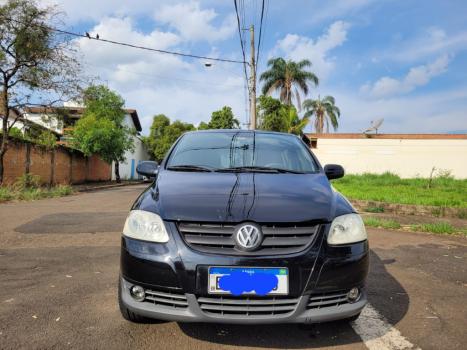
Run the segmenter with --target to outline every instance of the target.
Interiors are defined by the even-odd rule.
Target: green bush
[[[40,176],[27,173],[21,176],[17,179],[13,185],[14,190],[21,192],[27,189],[36,189],[40,187],[40,180],[41,180]]]
[[[41,187],[36,184],[35,180],[28,179],[32,181],[32,186],[27,179],[23,179],[19,181],[14,185],[10,187],[0,187],[0,202],[12,200],[34,200],[46,198],[59,197],[65,196],[73,194],[73,188],[68,185],[60,185],[49,188],[45,187]]]

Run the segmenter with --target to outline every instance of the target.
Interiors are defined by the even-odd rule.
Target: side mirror
[[[153,161],[141,161],[137,166],[136,170],[138,174],[145,176],[149,178],[154,177],[157,175],[159,165],[157,162]]]
[[[345,173],[344,169],[341,165],[333,164],[329,164],[324,167],[324,171],[326,175],[329,180],[341,178],[343,177]]]

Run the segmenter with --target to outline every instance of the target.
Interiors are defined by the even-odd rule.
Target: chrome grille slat
[[[266,237],[261,245],[265,247],[270,246],[301,246],[305,245],[309,242],[309,238],[307,237],[294,237],[293,239],[289,238],[274,238]]]
[[[311,302],[308,304],[310,307],[317,306],[322,306],[328,304],[326,303],[333,304],[340,303],[348,301],[347,300],[346,296],[345,298],[333,299],[328,299],[320,301],[315,302]]]
[[[187,306],[188,304],[186,300],[185,301],[181,301],[174,299],[169,300],[167,299],[157,297],[147,296],[146,295],[146,299],[149,300],[162,303],[165,303],[179,305],[185,305]]]
[[[236,249],[236,243],[234,237],[236,226],[231,224],[210,224],[186,222],[178,223],[178,228],[186,243],[192,248],[202,252],[218,254],[241,255],[279,255],[295,253],[303,250],[311,244],[319,229],[319,225],[310,225],[304,226],[296,225],[284,226],[284,224],[276,225],[266,225],[260,226],[264,236],[262,244],[258,249],[248,252]]]
[[[234,240],[230,237],[225,237],[207,236],[185,235],[185,239],[192,244],[213,245],[229,245],[234,246],[235,244]]]
[[[212,315],[227,315],[239,317],[245,317],[250,318],[259,317],[263,315],[273,315],[290,313],[294,311],[300,298],[288,298],[268,297],[260,298],[240,297],[235,299],[223,297],[198,297],[197,300],[200,307],[204,313]]]
[[[145,292],[147,295],[156,296],[167,298],[172,298],[186,300],[186,296],[183,294],[179,294],[168,292],[157,291],[149,290],[145,290]]]
[[[324,293],[314,294],[310,295],[309,301],[307,305],[307,309],[318,309],[322,308],[338,306],[350,303],[349,302],[347,296],[347,291],[340,291],[336,292]]]
[[[212,310],[228,311],[243,312],[241,311],[248,312],[252,312],[259,311],[263,312],[268,311],[290,311],[294,310],[295,306],[273,306],[275,305],[269,306],[234,306],[222,305],[208,304],[204,304],[200,306],[202,310],[207,310],[214,311]]]
[[[199,297],[198,300],[199,303],[222,304],[229,305],[243,305],[247,304],[254,305],[270,305],[274,304],[278,305],[289,304],[296,304],[299,300],[299,298],[291,299],[233,299],[220,297],[219,299],[213,298],[209,298]]]
[[[184,293],[178,292],[172,292],[158,291],[146,289],[145,292],[146,295],[144,301],[145,302],[151,303],[162,306],[177,309],[184,308],[188,308],[188,302],[186,297]]]
[[[319,296],[312,296],[310,299],[310,301],[321,300],[331,299],[335,298],[346,297],[347,293],[341,293],[339,294],[335,294]]]

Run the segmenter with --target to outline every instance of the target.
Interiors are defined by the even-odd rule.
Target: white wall
[[[149,160],[149,155],[145,146],[142,141],[138,136],[134,136],[134,147],[135,147],[133,152],[127,151],[125,154],[125,162],[119,163],[119,170],[121,179],[138,179],[140,178],[136,172],[136,167],[140,161]],[[134,128],[134,125],[131,116],[127,114],[124,121],[126,125]],[[115,180],[115,165],[113,162],[112,167],[112,180]]]
[[[412,139],[396,138],[392,139],[372,138],[321,138],[317,137],[317,148],[312,150],[322,165],[333,163],[342,165],[348,174],[360,174],[366,172],[381,174],[388,171],[405,178],[418,176],[429,177],[433,167],[439,169],[448,170],[457,178],[467,178],[467,138],[461,139]]]
[[[26,113],[22,116],[26,119],[44,127],[60,134],[63,134],[63,122],[59,119],[54,116],[55,115],[46,114]]]

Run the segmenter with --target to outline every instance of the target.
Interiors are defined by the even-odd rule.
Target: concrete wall
[[[330,163],[342,164],[348,174],[360,174],[366,172],[381,174],[388,171],[405,178],[418,176],[423,177],[429,177],[433,167],[439,169],[448,170],[457,178],[467,178],[467,135],[374,135],[370,137],[359,134],[337,134],[323,135],[309,134],[313,144],[312,150],[323,166]]]
[[[147,160],[149,159],[149,155],[147,151],[146,147],[138,136],[133,136],[135,148],[133,152],[127,151],[124,156],[125,160],[119,164],[119,170],[121,179],[131,180],[132,179],[137,179],[141,178],[136,172],[136,167],[140,161]],[[125,124],[131,128],[135,128],[133,121],[130,114],[126,114],[124,121]],[[113,161],[112,166],[112,180],[115,180],[115,174],[114,169],[115,165]]]
[[[126,151],[125,156],[125,161],[119,164],[119,168],[120,174],[121,179],[127,179],[127,180],[140,178],[136,172],[136,167],[140,161],[147,160],[149,159],[149,155],[145,146],[139,137],[134,136],[134,144],[135,148],[133,152]],[[112,180],[115,180],[115,176],[114,169],[115,165],[116,164],[112,163]]]
[[[27,173],[40,176],[41,184],[76,184],[88,181],[107,181],[111,179],[111,165],[96,156],[86,157],[81,153],[64,147],[57,147],[52,150],[48,150],[41,146],[21,141],[10,141],[9,147],[5,155],[4,162],[4,184],[11,184],[15,182],[17,178]]]

